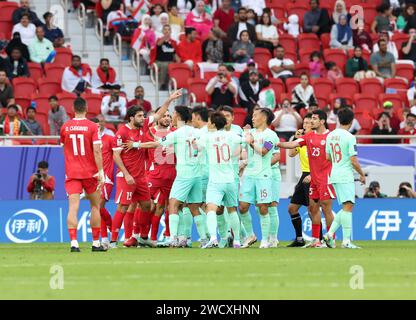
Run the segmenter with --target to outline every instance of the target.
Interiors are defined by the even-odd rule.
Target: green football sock
[[[192,216],[190,209],[187,207],[186,207],[182,209],[183,214],[183,218],[182,216],[184,229],[183,231],[183,235],[187,238],[190,238],[192,234],[193,217]]]
[[[226,222],[226,218],[225,217],[226,213],[217,216],[218,230],[219,234],[221,239],[227,239],[227,234],[228,226]]]
[[[241,213],[240,215],[242,223],[246,232],[247,236],[253,236],[254,234],[253,230],[252,221],[251,215],[249,211],[245,212],[247,213]]]
[[[233,212],[229,214],[229,223],[233,231],[234,235],[234,240],[236,241],[240,241],[240,220],[238,216],[237,212]]]
[[[178,236],[179,214],[169,214],[169,225],[171,237],[173,237],[173,238]]]
[[[208,232],[210,236],[211,240],[213,240],[217,238],[217,219],[216,212],[214,211],[209,211],[207,214],[207,222]]]
[[[265,215],[260,215],[260,222],[261,230],[262,240],[267,241],[268,241],[270,229],[270,216],[268,213]]]
[[[224,207],[224,211],[223,216],[224,216],[225,224],[226,231],[230,232],[231,228],[229,222],[229,215],[228,211],[226,207]],[[218,220],[218,217],[217,218]]]
[[[180,210],[178,212],[179,221],[178,219],[178,228],[177,235],[179,236],[183,236],[184,234],[184,227],[183,212],[184,211]]]
[[[341,209],[335,216],[330,228],[328,234],[331,238],[336,232],[338,230],[342,223],[342,216],[344,211]]]
[[[205,225],[204,220],[205,220],[203,216],[201,215],[199,215],[194,217],[194,222],[195,222],[198,233],[201,240],[205,240],[206,238]]]
[[[241,215],[238,211],[237,215],[238,214],[240,222],[240,239],[245,239],[247,236],[247,232],[242,221]]]
[[[278,208],[276,207],[271,206],[268,208],[268,212],[270,217],[270,236],[277,239],[278,235],[278,231],[280,222],[278,212]]]
[[[343,241],[347,241],[351,240],[352,226],[352,212],[344,211],[343,211],[341,219],[341,223],[343,232]]]
[[[205,234],[208,234],[207,225],[207,216],[205,211],[200,207],[199,210],[200,214],[203,218],[203,226]]]

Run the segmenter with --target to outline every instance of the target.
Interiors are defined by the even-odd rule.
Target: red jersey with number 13
[[[97,175],[98,171],[95,160],[93,146],[95,144],[101,144],[101,140],[99,134],[98,125],[90,120],[83,118],[75,118],[68,121],[61,127],[60,137],[61,135],[61,143],[64,149],[65,167],[66,179],[88,179]]]
[[[328,179],[331,172],[332,167],[332,163],[326,159],[326,140],[328,135],[330,131],[326,130],[323,134],[319,134],[314,131],[309,133],[302,137],[298,139],[300,146],[307,146],[308,157],[310,168],[311,180],[316,184],[328,184]]]

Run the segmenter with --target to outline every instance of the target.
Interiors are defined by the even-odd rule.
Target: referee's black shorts
[[[303,172],[301,177],[299,181],[295,187],[294,193],[291,199],[290,203],[305,206],[309,206],[309,193],[310,183],[303,183],[304,178],[311,174],[308,172]]]

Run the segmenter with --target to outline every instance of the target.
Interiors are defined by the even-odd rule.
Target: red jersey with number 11
[[[319,134],[313,131],[298,139],[300,146],[306,146],[308,153],[308,157],[310,168],[311,180],[316,184],[328,184],[328,179],[330,175],[332,167],[332,163],[326,159],[326,140],[328,135],[330,131],[326,130],[323,134]]]

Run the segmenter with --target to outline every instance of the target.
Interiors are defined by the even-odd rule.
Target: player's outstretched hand
[[[301,137],[303,135],[304,131],[303,129],[298,129],[300,130],[297,130],[295,134],[295,138],[297,139]]]
[[[135,183],[135,182],[134,178],[130,175],[126,175],[125,178],[126,181],[128,185],[136,184]]]
[[[359,176],[361,177],[359,178],[361,183],[361,185],[365,185],[366,183],[366,179],[365,175],[361,175],[363,176]]]
[[[122,144],[123,148],[124,148],[124,150],[128,151],[132,149],[133,149],[133,144],[134,142],[130,140],[131,141],[128,141]]]
[[[309,175],[305,177],[302,182],[306,184],[310,183],[311,181],[311,176]]]
[[[101,191],[103,186],[104,186],[105,182],[105,177],[103,172],[99,172],[97,177],[98,183],[97,190]]]
[[[173,101],[177,99],[182,96],[182,89],[179,89],[175,91],[169,96],[169,101]]]

